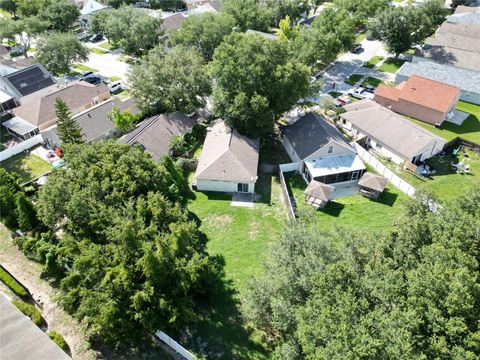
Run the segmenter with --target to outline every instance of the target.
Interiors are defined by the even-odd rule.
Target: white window
[[[238,192],[248,192],[248,184],[246,183],[239,183],[238,182],[237,187]]]

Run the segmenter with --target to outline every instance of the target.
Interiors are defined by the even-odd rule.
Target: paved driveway
[[[380,41],[370,41],[365,39],[361,42],[363,50],[360,54],[354,54],[349,52],[342,55],[332,64],[327,68],[325,74],[323,75],[324,85],[323,90],[326,92],[333,90],[332,85],[334,81],[340,88],[335,89],[338,91],[346,91],[351,88],[351,86],[343,83],[350,75],[354,73],[366,75],[371,73],[375,73],[375,76],[385,76],[384,74],[373,69],[369,69],[361,66],[373,56],[381,56],[386,57],[388,54]]]

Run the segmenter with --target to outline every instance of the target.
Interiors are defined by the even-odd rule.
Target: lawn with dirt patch
[[[377,69],[380,71],[391,73],[396,73],[399,69],[404,63],[406,61],[399,59],[389,58]]]
[[[349,76],[349,78],[344,82],[350,85],[354,85],[364,76],[360,74],[353,74]]]
[[[332,228],[336,226],[346,226],[359,230],[384,232],[388,230],[397,217],[401,214],[403,209],[401,205],[408,197],[390,184],[388,184],[384,192],[378,200],[371,200],[360,195],[356,195],[338,198],[333,201],[329,202],[325,208],[316,210],[311,206],[304,202],[305,197],[303,193],[307,185],[301,176],[293,172],[285,173],[285,177],[290,194],[293,194],[298,212],[312,216],[316,216],[319,224],[326,228]]]
[[[373,68],[384,58],[381,56],[374,56],[368,60],[363,66],[367,68]]]
[[[471,115],[460,125],[458,125],[451,123],[445,121],[439,128],[419,120],[408,117],[407,118],[412,121],[437,135],[447,140],[451,140],[457,137],[461,137],[474,142],[480,145],[480,105],[459,101],[456,108],[459,110],[469,113]]]
[[[4,168],[10,172],[16,172],[20,176],[22,183],[27,182],[44,174],[52,170],[53,169],[50,163],[31,153],[20,153],[1,162],[0,167]]]
[[[239,306],[243,296],[247,280],[262,273],[261,265],[270,244],[275,241],[281,231],[286,220],[286,215],[282,200],[281,190],[277,178],[269,175],[260,175],[256,185],[256,193],[261,195],[254,208],[231,207],[232,194],[209,192],[195,192],[195,199],[190,201],[188,208],[201,223],[200,229],[207,236],[207,249],[210,254],[221,257],[224,263],[225,277],[223,287],[217,295],[206,306],[210,311],[203,315],[203,320],[191,331],[191,335],[184,339],[188,348],[209,358],[222,359],[268,359],[266,350],[258,332],[253,332],[247,328],[239,312]]]

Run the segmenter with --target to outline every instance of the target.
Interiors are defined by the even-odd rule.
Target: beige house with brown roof
[[[413,75],[407,80],[394,87],[389,86],[382,84],[378,86],[375,92],[374,101],[398,113],[409,116],[433,125],[440,125],[450,116],[452,116],[461,93],[461,88],[446,84],[415,75]]]
[[[433,156],[442,151],[447,141],[411,121],[381,105],[371,100],[366,99],[350,104],[344,106],[346,112],[340,115],[341,119],[340,124],[345,131],[356,140],[363,140],[365,144],[383,156],[397,164],[406,166],[409,163],[417,164]]]
[[[27,122],[35,126],[41,130],[47,129],[56,123],[55,106],[55,102],[57,97],[62,99],[70,109],[73,116],[110,98],[110,92],[108,88],[105,84],[93,85],[83,81],[79,81],[65,86],[53,85],[33,93],[22,98],[21,105],[13,110],[14,116]]]
[[[222,120],[216,120],[208,129],[202,152],[200,156],[193,183],[195,189],[203,191],[234,192],[254,193],[255,189],[255,184],[258,178],[257,174],[259,154],[259,139],[251,139],[239,134],[236,130],[231,128]]]

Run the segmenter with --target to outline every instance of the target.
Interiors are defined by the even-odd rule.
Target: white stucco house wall
[[[192,186],[195,190],[205,191],[254,193],[255,189],[255,184],[258,178],[259,140],[249,138],[240,134],[234,129],[225,124],[224,120],[218,119],[208,129],[202,152],[199,159],[198,164]]]

